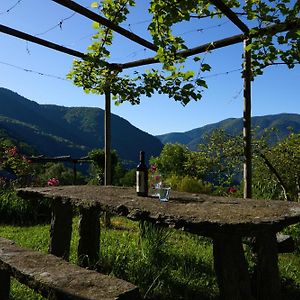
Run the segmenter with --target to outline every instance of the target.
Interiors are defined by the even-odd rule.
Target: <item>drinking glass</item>
[[[161,202],[165,202],[169,201],[170,194],[171,188],[172,187],[161,186],[159,189],[159,199]]]

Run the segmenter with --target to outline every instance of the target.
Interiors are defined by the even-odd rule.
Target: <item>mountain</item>
[[[182,133],[178,132],[169,133],[157,136],[163,144],[170,143],[179,143],[185,145],[192,150],[196,150],[198,145],[204,142],[206,135],[211,133],[213,130],[222,128],[226,133],[233,135],[241,134],[243,127],[243,122],[242,118],[230,118],[217,123],[211,124],[198,128],[188,131]],[[252,128],[255,129],[257,136],[261,136],[266,128],[267,129],[275,128],[279,131],[272,134],[272,140],[281,139],[285,137],[290,133],[289,128],[292,128],[295,133],[300,133],[300,114],[293,114],[283,113],[281,114],[252,117]]]
[[[21,96],[16,93],[4,88],[0,88],[0,137],[7,136],[32,146],[37,154],[42,154],[50,156],[70,155],[74,157],[86,156],[91,149],[104,147],[104,111],[99,108],[77,107],[68,107],[53,105],[42,105]],[[138,153],[141,149],[146,151],[147,157],[159,155],[163,145],[157,138],[133,126],[126,120],[112,113],[111,118],[111,130],[112,148],[116,149],[122,160],[136,163],[138,159]]]

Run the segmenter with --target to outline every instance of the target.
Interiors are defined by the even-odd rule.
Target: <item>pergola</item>
[[[291,29],[300,27],[300,19],[296,18],[289,22],[281,23],[260,29],[258,32],[252,33],[250,29],[231,9],[220,0],[209,0],[215,6],[236,26],[241,30],[241,34],[239,34],[211,42],[178,52],[181,57],[188,57],[205,52],[210,51],[243,42],[244,44],[244,53],[243,76],[244,80],[243,95],[244,99],[243,122],[244,152],[245,159],[244,164],[244,198],[252,198],[251,184],[252,172],[251,162],[252,158],[251,143],[251,50],[247,46],[251,43],[251,39],[257,37],[287,31]],[[52,0],[52,1],[103,25],[118,33],[132,41],[141,45],[146,48],[156,52],[159,48],[152,43],[117,25],[107,19],[84,7],[71,0]],[[25,40],[80,58],[84,60],[88,58],[84,53],[62,46],[26,33],[0,24],[0,32]],[[110,120],[111,110],[111,93],[108,87],[105,92],[105,134],[105,185],[111,185],[111,124]],[[112,70],[122,70],[146,65],[160,63],[156,57],[146,58],[146,59],[131,61],[123,64],[117,63],[108,63],[107,66]]]

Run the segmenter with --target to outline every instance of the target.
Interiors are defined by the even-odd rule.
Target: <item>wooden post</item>
[[[220,292],[220,299],[225,300],[254,300],[251,291],[250,277],[248,272],[247,263],[245,258],[241,240],[241,237],[229,234],[225,235],[221,235],[214,237],[213,242],[214,265]]]
[[[62,200],[55,199],[53,206],[51,223],[50,232],[50,243],[48,252],[52,254],[62,258],[68,261],[70,252],[70,245],[72,230],[72,220],[73,214],[72,207],[70,203],[62,203]]]
[[[100,239],[100,211],[99,207],[91,207],[89,208],[80,208],[80,218],[78,230],[79,230],[78,255],[78,264],[83,267],[94,265],[99,259]]]
[[[105,92],[105,124],[104,128],[105,132],[104,131],[105,141],[105,168],[104,181],[104,185],[111,185],[111,178],[112,174],[111,169],[111,97],[110,90],[108,87]]]
[[[10,277],[9,273],[4,270],[0,270],[0,299],[3,300],[7,300],[9,299],[10,289]]]
[[[278,263],[278,251],[276,233],[271,232],[264,232],[256,236],[257,250],[257,300],[281,300],[281,292],[279,272]]]
[[[244,151],[244,198],[252,198],[252,158],[251,135],[251,75],[251,49],[247,47],[251,44],[251,39],[249,38],[244,41],[244,69],[243,73],[244,81],[244,101],[243,124],[243,129]]]

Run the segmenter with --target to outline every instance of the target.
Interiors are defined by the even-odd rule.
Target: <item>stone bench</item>
[[[16,245],[13,241],[2,238],[0,238],[0,299],[5,300],[9,299],[10,285],[10,277],[12,276],[22,283],[44,296],[54,300],[70,299],[83,300],[90,300],[95,299],[116,300],[141,299],[138,288],[132,284],[120,279],[73,265],[62,259],[50,254],[45,254],[41,252],[23,248]]]

